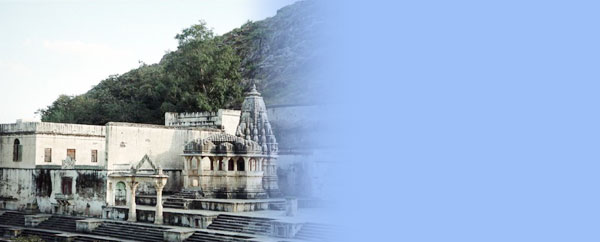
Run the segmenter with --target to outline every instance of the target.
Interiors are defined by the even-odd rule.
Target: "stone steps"
[[[81,242],[96,242],[113,241],[120,241],[118,240],[102,240],[89,237],[79,236],[77,236],[74,241]]]
[[[167,228],[142,225],[138,224],[116,223],[109,222],[105,222],[100,226],[93,231],[92,234],[109,237],[124,239],[128,240],[145,241],[163,241],[163,232]]]
[[[173,208],[184,209],[184,205],[185,203],[182,198],[167,198],[165,202],[163,203],[163,207],[169,208]]]
[[[226,221],[221,220],[217,221],[213,221],[212,225],[217,226],[217,225],[223,227],[232,227],[237,228],[235,227],[245,226],[250,229],[254,229],[261,230],[264,228],[270,228],[271,226],[270,224],[266,224],[262,223],[258,224],[254,224],[250,222],[244,222],[230,221],[232,220]]]
[[[32,236],[36,236],[40,238],[44,241],[56,241],[56,235],[61,233],[57,232],[55,233],[53,232],[48,232],[42,231],[30,230],[26,229],[28,230],[23,230],[20,236],[18,237]]]
[[[24,219],[24,214],[20,212],[12,211],[7,211],[2,215],[0,217],[0,225],[10,225],[24,227],[25,224]]]
[[[307,223],[302,226],[302,228],[297,233],[295,236],[296,239],[298,239],[310,241],[323,241],[328,240],[334,230],[333,226],[322,224],[311,223]]]
[[[50,217],[48,220],[44,221],[37,226],[37,228],[43,229],[54,230],[77,233],[76,232],[76,222],[77,220],[81,220],[82,218],[73,217],[55,216],[57,215]]]
[[[271,235],[272,231],[272,227],[270,223],[271,219],[251,217],[228,215],[220,214],[216,219],[215,218],[212,222],[208,227],[208,229],[218,230],[225,231],[243,233],[262,235]]]
[[[118,239],[114,240],[99,239],[91,237],[81,236],[77,236],[74,240],[74,241],[81,242],[81,241],[86,242],[117,242],[122,241]]]
[[[230,241],[234,242],[243,241],[247,241],[247,239],[252,239],[252,237],[237,235],[214,234],[208,232],[198,231],[186,240],[185,241],[195,242],[212,241],[217,242]]]

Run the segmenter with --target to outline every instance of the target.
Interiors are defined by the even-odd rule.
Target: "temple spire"
[[[257,91],[255,83],[253,82],[252,86],[250,91],[245,94],[248,96],[260,96],[261,94]]]
[[[236,136],[258,142],[261,146],[266,145],[265,153],[274,155],[277,154],[277,143],[267,116],[267,112],[265,104],[261,95],[257,90],[254,81],[249,91],[245,93],[245,98],[242,104],[240,120],[236,133]]]

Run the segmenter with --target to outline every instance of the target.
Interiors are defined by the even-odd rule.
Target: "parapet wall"
[[[105,127],[103,126],[92,125],[70,124],[57,123],[39,122],[16,122],[18,123],[6,124],[0,124],[0,135],[11,134],[42,134],[65,135],[88,136],[101,137],[105,137]]]
[[[234,134],[238,124],[241,111],[239,110],[220,109],[216,112],[201,112],[179,113],[171,113],[169,112],[165,113],[165,126],[172,127],[205,127],[221,129],[230,134]]]

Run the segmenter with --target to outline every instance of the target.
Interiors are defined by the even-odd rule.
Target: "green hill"
[[[249,80],[255,80],[268,105],[311,103],[305,94],[316,88],[310,80],[312,65],[317,59],[316,31],[322,22],[317,13],[315,1],[308,0],[294,3],[279,10],[275,16],[261,21],[250,22],[221,36],[215,36],[203,21],[184,30],[175,37],[179,42],[177,50],[165,54],[159,63],[148,65],[144,64],[139,67],[121,75],[110,76],[84,94],[76,96],[62,95],[49,106],[39,111],[44,122],[53,122],[91,124],[104,124],[110,121],[163,124],[164,120],[164,112],[183,112],[214,111],[220,108],[238,108],[243,98],[243,90],[249,86]]]

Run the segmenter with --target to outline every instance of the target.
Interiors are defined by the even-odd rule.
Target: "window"
[[[96,163],[97,163],[98,159],[97,158],[97,150],[91,150],[91,162]]]
[[[72,193],[72,178],[70,177],[62,177],[61,190],[63,195],[71,195]]]
[[[244,161],[241,157],[239,160],[238,158],[237,165],[238,171],[244,171],[245,169],[244,165]]]
[[[234,163],[233,159],[229,159],[228,162],[228,169],[229,171],[233,171],[234,169]]]
[[[44,161],[49,163],[52,162],[52,149],[50,148],[45,148],[44,157]]]
[[[214,170],[214,161],[211,160],[210,163],[210,169],[211,171]]]
[[[15,139],[13,147],[13,161],[22,161],[22,145],[21,145],[19,140],[17,139]]]
[[[67,149],[67,157],[70,157],[72,161],[73,160],[76,160],[76,150],[74,149]]]

